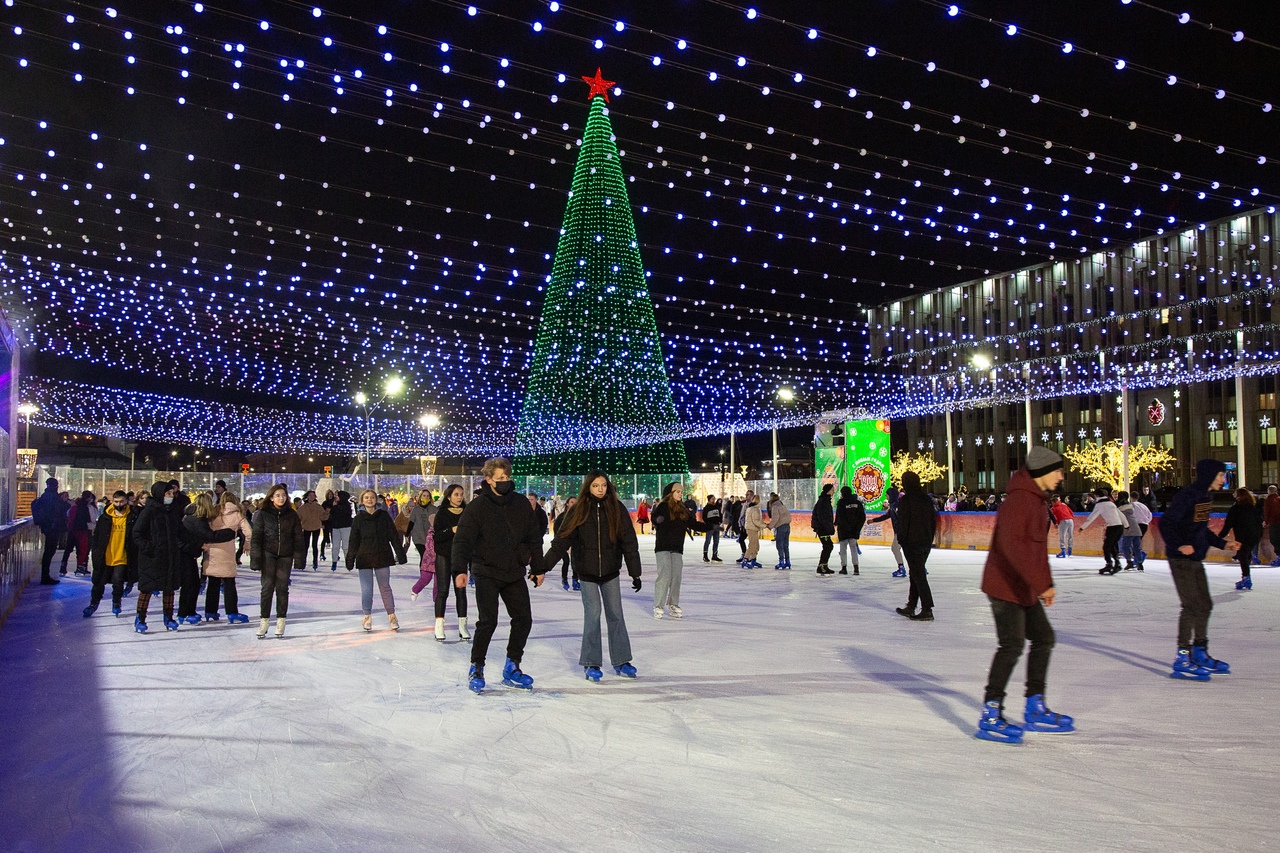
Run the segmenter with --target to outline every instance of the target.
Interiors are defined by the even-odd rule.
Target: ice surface
[[[537,681],[533,694],[495,688],[479,697],[465,689],[469,645],[432,640],[430,603],[407,598],[416,571],[401,566],[394,580],[402,631],[391,634],[376,602],[374,634],[360,631],[358,580],[346,571],[295,574],[287,639],[255,641],[257,576],[244,570],[239,583],[249,625],[205,624],[165,633],[153,600],[150,636],[132,633],[133,595],[117,620],[106,603],[91,620],[80,617],[90,591],[84,579],[28,588],[0,633],[0,693],[5,723],[0,850],[290,851],[475,850],[707,851],[980,850],[1272,850],[1277,844],[1280,672],[1275,627],[1280,605],[1280,569],[1256,569],[1254,591],[1236,593],[1234,566],[1210,565],[1212,653],[1230,662],[1235,673],[1205,684],[1170,680],[1178,604],[1165,564],[1149,561],[1147,573],[1099,577],[1097,558],[1050,559],[1061,592],[1050,614],[1059,638],[1049,676],[1049,706],[1077,718],[1077,735],[1033,735],[1019,748],[972,738],[995,636],[986,600],[978,590],[982,553],[936,551],[930,562],[938,622],[911,623],[892,612],[907,596],[887,548],[865,548],[861,577],[816,577],[817,544],[794,543],[791,573],[701,563],[701,541],[687,544],[682,620],[652,618],[653,538],[645,536],[645,589],[623,594],[639,678],[586,682],[578,665],[582,604],[555,579],[533,594],[535,624],[523,666]],[[489,654],[490,685],[497,683],[507,634],[503,622]],[[1021,720],[1021,662],[1010,688],[1009,717]],[[763,544],[761,562],[775,562],[771,543]]]

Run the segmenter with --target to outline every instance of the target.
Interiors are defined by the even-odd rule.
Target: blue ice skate
[[[121,614],[121,608],[118,606],[112,606],[112,612],[114,616],[119,617]]]
[[[1235,584],[1235,588],[1238,590],[1252,590],[1252,582],[1251,577],[1245,577]]]
[[[503,670],[503,684],[514,689],[531,690],[534,682],[533,678],[523,673],[518,664],[512,661],[508,658],[505,663]]]
[[[135,616],[135,631],[142,634],[147,633],[148,627],[145,621]]]
[[[580,591],[581,589],[580,581],[576,578],[572,580],[572,591]]]
[[[1210,671],[1199,665],[1193,660],[1190,649],[1180,647],[1172,667],[1171,677],[1176,679],[1206,681],[1211,680]]]
[[[178,631],[180,622],[170,619],[164,621],[164,625],[167,631]]]
[[[227,621],[232,624],[247,623],[249,620],[247,614],[237,613],[229,613],[227,616]]]
[[[907,571],[906,573],[905,567],[900,564],[897,569],[897,570],[893,572],[891,576],[897,578],[902,578],[907,576]]]
[[[1206,644],[1194,645],[1192,649],[1192,660],[1194,664],[1206,670],[1211,674],[1230,674],[1230,667],[1226,662],[1214,659],[1207,653],[1207,642]]]
[[[215,611],[213,612],[206,612],[204,616],[204,621],[208,622],[209,621],[217,622],[220,621],[220,613]]]
[[[97,609],[96,605],[91,605],[85,607],[82,612],[83,617],[87,618],[91,617],[96,610]]]
[[[1023,730],[1033,732],[1066,734],[1075,732],[1072,717],[1052,712],[1045,704],[1043,695],[1037,694],[1026,699],[1026,705]]]
[[[194,625],[200,624],[202,618],[197,614],[192,614],[184,618],[187,624]]]
[[[615,673],[620,676],[633,679],[637,677],[637,669],[629,662],[614,667]]]
[[[985,703],[977,732],[975,736],[980,739],[1001,743],[1021,744],[1023,736],[1023,729],[1007,722],[1003,717],[1000,703],[994,700]]]
[[[483,666],[479,666],[472,664],[469,671],[469,676],[468,689],[477,694],[482,693],[485,688],[485,683]]]
[[[597,683],[602,679],[602,672],[600,668],[596,666],[584,666],[585,679]]]

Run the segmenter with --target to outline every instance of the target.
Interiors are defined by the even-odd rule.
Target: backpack
[[[433,528],[428,528],[424,541],[424,550],[420,562],[420,572],[430,572],[434,573],[435,569],[436,555],[434,540],[434,532]]]

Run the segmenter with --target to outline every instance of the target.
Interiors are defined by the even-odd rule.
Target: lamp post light
[[[772,466],[773,478],[776,483],[778,463],[778,453],[777,422],[775,418],[775,423],[772,430]],[[794,391],[790,388],[785,386],[779,388],[776,393],[778,399],[786,403],[794,401],[795,397]]]
[[[385,381],[383,395],[374,402],[362,391],[356,393],[354,397],[355,404],[363,409],[365,421],[365,452],[364,456],[367,479],[370,475],[371,435],[371,417],[376,408],[388,398],[400,394],[404,389],[404,382],[399,376],[393,376]]]
[[[438,427],[441,421],[438,415],[431,413],[426,413],[419,418],[419,422],[426,432],[426,455],[430,457],[430,437],[432,429]]]
[[[31,416],[38,413],[40,409],[32,404],[22,404],[17,408],[18,413],[24,417],[25,425],[25,434],[24,449],[30,448],[30,420]]]

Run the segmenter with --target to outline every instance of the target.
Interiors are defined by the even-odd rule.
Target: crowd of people
[[[274,611],[276,638],[285,635],[292,573],[323,565],[359,572],[363,631],[373,631],[373,592],[376,585],[392,632],[399,629],[390,572],[416,548],[419,572],[410,599],[431,587],[436,639],[445,640],[444,616],[452,589],[460,640],[471,641],[470,690],[486,690],[485,662],[502,604],[511,621],[501,680],[506,686],[530,690],[534,680],[522,671],[523,652],[533,624],[528,583],[540,588],[549,567],[562,566],[562,588],[580,593],[585,618],[579,662],[588,681],[603,678],[602,628],[607,628],[610,666],[619,677],[637,678],[622,605],[621,576],[624,565],[635,593],[643,588],[638,532],[651,525],[657,569],[653,589],[653,618],[684,618],[680,600],[685,542],[703,537],[703,562],[718,563],[721,540],[737,540],[743,570],[758,569],[761,532],[772,531],[780,571],[790,570],[790,510],[776,493],[695,500],[678,481],[669,483],[655,503],[642,502],[633,520],[607,473],[588,473],[579,494],[563,501],[516,493],[508,460],[493,459],[484,464],[482,485],[469,496],[455,483],[437,499],[426,489],[402,512],[395,500],[365,488],[354,500],[348,491],[329,491],[321,502],[313,490],[292,499],[285,484],[274,485],[261,499],[240,501],[218,480],[213,490],[188,497],[173,479],[136,494],[117,491],[101,505],[90,491],[72,501],[52,477],[31,511],[45,537],[40,582],[56,585],[51,569],[59,547],[63,549],[62,576],[74,551],[77,573],[92,578],[85,618],[94,615],[110,583],[113,615],[122,615],[122,599],[138,588],[134,630],[146,634],[151,600],[158,592],[165,630],[221,620],[243,624],[236,581],[245,550],[260,586],[258,639],[266,637]],[[1125,492],[1102,488],[1080,500],[1065,499],[1055,491],[1062,480],[1062,457],[1046,448],[1033,448],[1000,499],[982,583],[991,605],[999,644],[990,670],[978,737],[1016,743],[1025,731],[1072,731],[1073,721],[1046,708],[1044,681],[1054,637],[1044,611],[1055,599],[1047,542],[1056,526],[1060,558],[1072,555],[1075,515],[1089,509],[1081,531],[1096,523],[1105,527],[1102,575],[1144,568],[1142,541],[1153,518],[1150,490],[1137,499]],[[1280,495],[1273,485],[1263,501],[1241,488],[1219,534],[1208,529],[1212,493],[1223,486],[1224,465],[1204,459],[1194,483],[1172,497],[1159,521],[1181,605],[1172,677],[1204,681],[1231,668],[1208,655],[1208,622],[1212,605],[1202,560],[1211,546],[1235,553],[1243,571],[1239,589],[1251,589],[1250,566],[1265,545],[1280,549]],[[865,505],[849,487],[823,486],[810,519],[822,547],[816,570],[821,577],[837,574],[828,564],[839,545],[840,574],[859,574],[859,539],[867,522],[892,521],[895,577],[909,577],[907,603],[896,612],[917,623],[935,620],[927,563],[936,537],[939,506],[912,471],[888,492],[886,513],[869,520]],[[1027,704],[1021,728],[1003,718],[1005,687],[1028,639]],[[473,637],[468,629],[468,578],[473,586],[478,614]]]

